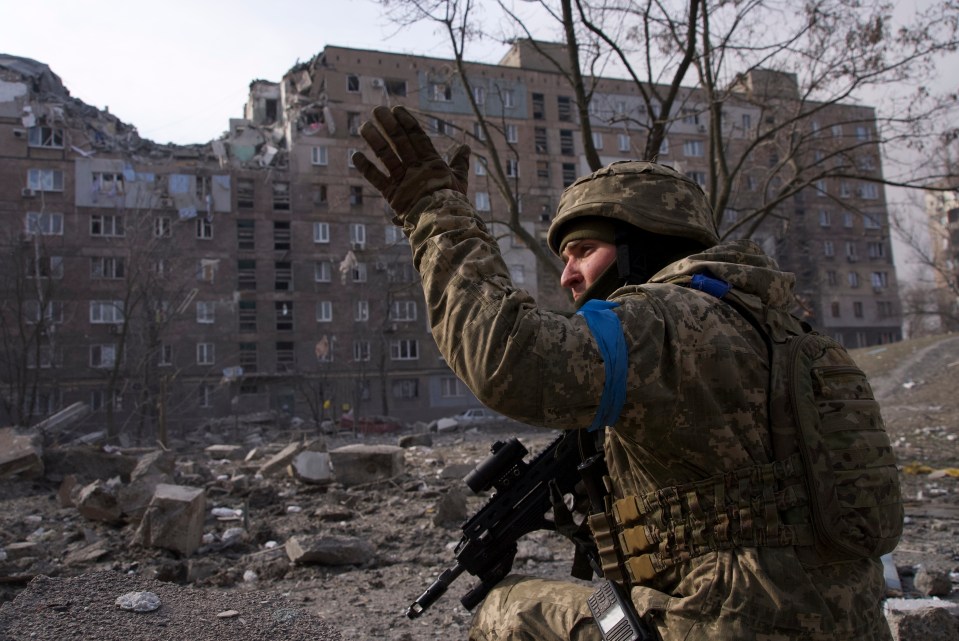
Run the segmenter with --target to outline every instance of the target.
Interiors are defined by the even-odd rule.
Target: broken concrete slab
[[[151,476],[169,476],[173,474],[175,467],[175,455],[171,452],[160,450],[154,450],[141,455],[137,460],[136,465],[130,474],[130,480],[135,481],[141,478]]]
[[[399,438],[397,443],[399,447],[408,448],[417,446],[426,447],[432,447],[433,443],[433,438],[431,434],[427,433],[421,433],[415,434],[404,435]]]
[[[405,453],[403,448],[397,446],[353,444],[335,449],[329,453],[336,481],[346,486],[355,486],[384,480],[396,477],[405,471]]]
[[[138,459],[118,452],[105,452],[100,448],[88,446],[79,446],[75,447],[46,448],[43,453],[45,476],[48,480],[56,482],[62,481],[67,475],[74,474],[85,483],[97,479],[106,480],[117,476],[124,482],[129,482],[132,473],[138,464]]]
[[[282,472],[291,462],[296,455],[304,449],[304,444],[297,442],[288,445],[282,450],[270,458],[270,459],[260,466],[258,473],[265,477]]]
[[[952,583],[948,572],[941,571],[928,568],[923,565],[919,565],[913,580],[914,587],[923,595],[933,597],[944,597],[949,595],[952,589]]]
[[[88,404],[81,402],[76,402],[41,421],[37,423],[32,427],[42,434],[56,433],[67,429],[87,416],[91,410]]]
[[[291,562],[301,565],[314,564],[335,566],[348,565],[361,565],[368,562],[374,558],[374,550],[372,544],[367,540],[355,537],[311,535],[297,535],[289,539],[285,546],[285,550]]]
[[[895,641],[927,641],[933,639],[937,641],[959,641],[959,604],[952,603],[933,598],[927,599],[890,599],[885,602],[885,614]]]
[[[204,489],[180,485],[159,484],[134,536],[134,543],[147,547],[155,547],[172,550],[187,556],[192,553],[201,545],[206,508],[206,498]]]
[[[44,552],[45,548],[42,544],[35,542],[22,541],[11,543],[2,548],[5,552],[6,559],[12,560],[16,560],[29,557],[34,557],[40,555]]]
[[[35,431],[24,431],[11,427],[0,429],[0,478],[18,475],[25,478],[35,478],[43,475],[44,469],[40,434]]]
[[[90,520],[112,523],[119,523],[123,517],[117,498],[116,485],[105,482],[101,480],[97,480],[81,488],[77,498],[77,509],[82,516]]]
[[[291,474],[299,480],[305,483],[323,485],[331,483],[333,479],[333,473],[330,461],[330,456],[328,452],[308,451],[301,451],[295,456],[290,465]]]
[[[247,452],[247,448],[239,445],[215,444],[205,448],[204,451],[211,459],[218,460],[231,460],[231,461],[243,459]]]

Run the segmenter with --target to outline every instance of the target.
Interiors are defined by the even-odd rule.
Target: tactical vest
[[[612,501],[607,497],[606,510],[589,518],[606,578],[630,585],[642,584],[667,568],[714,551],[739,547],[793,546],[806,566],[877,557],[894,550],[902,533],[903,511],[896,461],[874,395],[864,373],[838,342],[811,329],[795,317],[762,305],[757,297],[739,293],[717,279],[685,276],[674,282],[706,291],[729,303],[759,331],[767,343],[770,359],[769,412],[773,462],[736,470],[688,484],[662,488],[646,494]]]

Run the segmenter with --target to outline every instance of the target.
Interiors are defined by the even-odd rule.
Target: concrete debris
[[[28,478],[35,478],[43,475],[44,467],[39,433],[35,431],[23,432],[12,427],[0,428],[0,478],[18,475]]]
[[[324,485],[333,482],[333,473],[330,461],[330,456],[328,452],[308,451],[301,451],[294,458],[290,466],[291,475],[297,479],[305,483]]]
[[[913,582],[917,591],[926,596],[933,597],[944,597],[949,595],[952,590],[952,583],[948,572],[933,570],[927,568],[923,565],[919,565],[917,569]]]
[[[204,489],[177,485],[159,484],[134,536],[134,542],[145,547],[154,547],[172,550],[187,556],[193,553],[201,544],[205,514],[206,497]]]
[[[236,445],[217,444],[207,447],[204,451],[209,455],[211,459],[238,460],[242,459],[246,455],[246,450],[242,446]]]
[[[888,599],[885,604],[886,617],[895,640],[900,641],[959,641],[959,605],[937,599]]]
[[[101,480],[97,480],[81,488],[77,498],[77,508],[80,514],[88,519],[108,523],[119,523],[122,519],[122,512],[117,497],[116,485]]]
[[[433,443],[433,438],[431,434],[427,433],[404,435],[398,438],[398,446],[403,448],[420,447],[432,447]]]
[[[291,443],[278,453],[273,456],[266,462],[259,467],[258,474],[266,477],[280,473],[285,470],[299,452],[305,449],[305,444],[296,442],[298,443]]]
[[[405,454],[403,448],[396,446],[354,444],[335,449],[330,452],[331,462],[337,482],[349,487],[362,485],[390,479],[398,476],[405,471]]]
[[[33,425],[33,428],[42,434],[47,434],[58,433],[68,429],[85,418],[89,414],[91,410],[88,404],[81,402],[77,402]]]
[[[369,541],[356,537],[337,536],[333,537],[317,535],[297,535],[289,539],[284,547],[291,562],[301,565],[314,564],[334,566],[353,565],[360,565],[370,562],[374,557],[374,548]]]

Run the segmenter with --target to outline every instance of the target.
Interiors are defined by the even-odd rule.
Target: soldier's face
[[[565,264],[560,283],[562,287],[570,289],[574,300],[578,299],[605,271],[616,260],[616,249],[613,243],[597,240],[584,239],[571,241],[564,247],[561,256]]]

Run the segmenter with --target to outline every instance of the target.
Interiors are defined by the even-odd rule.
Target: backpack
[[[878,404],[866,376],[839,342],[815,331],[792,315],[759,305],[757,298],[729,290],[721,298],[728,302],[762,333],[770,350],[770,433],[774,460],[783,462],[798,454],[802,462],[801,478],[792,481],[803,485],[809,502],[785,510],[782,516],[784,523],[812,523],[814,545],[796,547],[803,563],[814,566],[850,560],[879,557],[894,550],[902,534],[904,513],[896,461]]]

